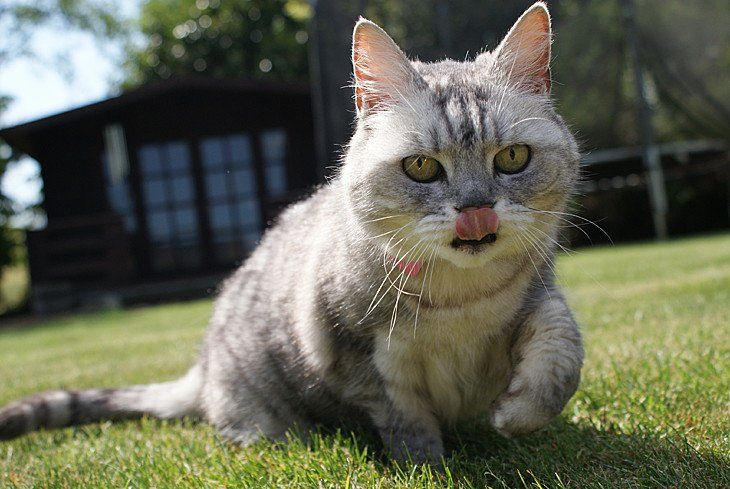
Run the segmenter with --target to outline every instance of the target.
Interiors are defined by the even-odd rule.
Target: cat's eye
[[[520,144],[515,144],[507,147],[498,152],[494,158],[494,165],[499,173],[512,174],[520,172],[527,166],[531,158],[531,151],[528,145]]]
[[[408,177],[417,182],[426,183],[435,181],[442,174],[443,168],[439,161],[434,158],[421,155],[415,155],[403,159],[402,161],[403,169]]]

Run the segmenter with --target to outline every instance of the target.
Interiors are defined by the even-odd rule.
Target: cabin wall
[[[254,188],[260,214],[260,232],[285,204],[307,193],[317,178],[310,100],[307,94],[217,92],[209,90],[174,91],[96,113],[37,132],[32,138],[33,156],[40,161],[45,195],[44,207],[48,216],[48,229],[30,234],[28,242],[36,310],[65,309],[84,302],[80,297],[104,295],[104,291],[128,291],[143,284],[164,283],[174,296],[185,295],[195,284],[203,290],[210,289],[211,284],[194,278],[216,275],[230,270],[256,243],[247,239],[236,247],[222,249],[213,221],[212,205],[206,185],[209,169],[205,166],[204,142],[224,138],[249,138],[255,173]],[[160,216],[175,216],[181,211],[174,208],[167,213],[150,205],[150,179],[163,178],[151,176],[140,160],[141,152],[171,144],[188,148],[189,158],[185,171],[194,188],[193,196],[187,208],[194,213],[198,232],[193,242],[162,245],[154,235]],[[109,173],[104,160],[104,129],[112,123],[123,127],[129,160],[128,174],[123,184],[128,187],[130,208],[121,213],[111,194]],[[275,129],[284,129],[287,136],[285,171],[289,192],[273,197],[267,189],[264,135]],[[164,178],[178,178],[168,167]],[[156,289],[152,286],[148,291],[154,296]],[[171,279],[179,285],[170,288]]]

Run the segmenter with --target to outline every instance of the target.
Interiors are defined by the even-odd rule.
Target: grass
[[[186,422],[136,421],[38,433],[0,445],[0,487],[387,487],[730,487],[730,234],[668,242],[587,250],[559,260],[560,277],[584,330],[587,354],[581,387],[559,419],[537,434],[515,440],[502,440],[481,420],[447,436],[447,445],[452,451],[442,470],[410,466],[394,467],[383,460],[378,442],[371,435],[351,432],[318,433],[307,446],[296,436],[288,443],[261,442],[244,449],[227,444],[207,426]],[[0,330],[0,404],[44,388],[109,386],[169,379],[183,373],[191,362],[211,308],[209,300],[112,312],[79,315]]]

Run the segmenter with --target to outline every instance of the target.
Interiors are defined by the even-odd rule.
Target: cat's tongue
[[[490,234],[496,233],[499,225],[499,219],[496,212],[490,207],[471,207],[462,209],[456,220],[455,227],[458,238],[465,240],[480,240]]]

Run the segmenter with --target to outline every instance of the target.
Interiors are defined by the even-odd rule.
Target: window
[[[201,264],[201,255],[199,245],[199,227],[196,209],[194,184],[191,173],[191,157],[188,145],[180,140],[166,143],[145,145],[139,149],[138,154],[140,170],[142,175],[142,191],[147,217],[147,230],[153,246],[151,260],[153,269],[157,271],[166,271],[198,268]]]
[[[111,164],[106,152],[101,155],[105,178],[107,199],[110,209],[119,215],[122,219],[125,228],[128,233],[132,234],[137,231],[137,221],[133,204],[128,176],[128,171],[119,172],[115,172]]]
[[[254,247],[260,237],[261,227],[261,212],[257,192],[257,185],[251,137],[246,133],[206,138],[202,140],[200,145],[201,161],[205,175],[204,180],[208,213],[216,262],[220,264],[230,264],[241,258],[246,252]]]
[[[267,191],[269,198],[278,199],[285,197],[288,187],[287,183],[286,152],[287,139],[285,130],[280,128],[265,131],[261,133],[261,143],[264,162],[264,169]]]

